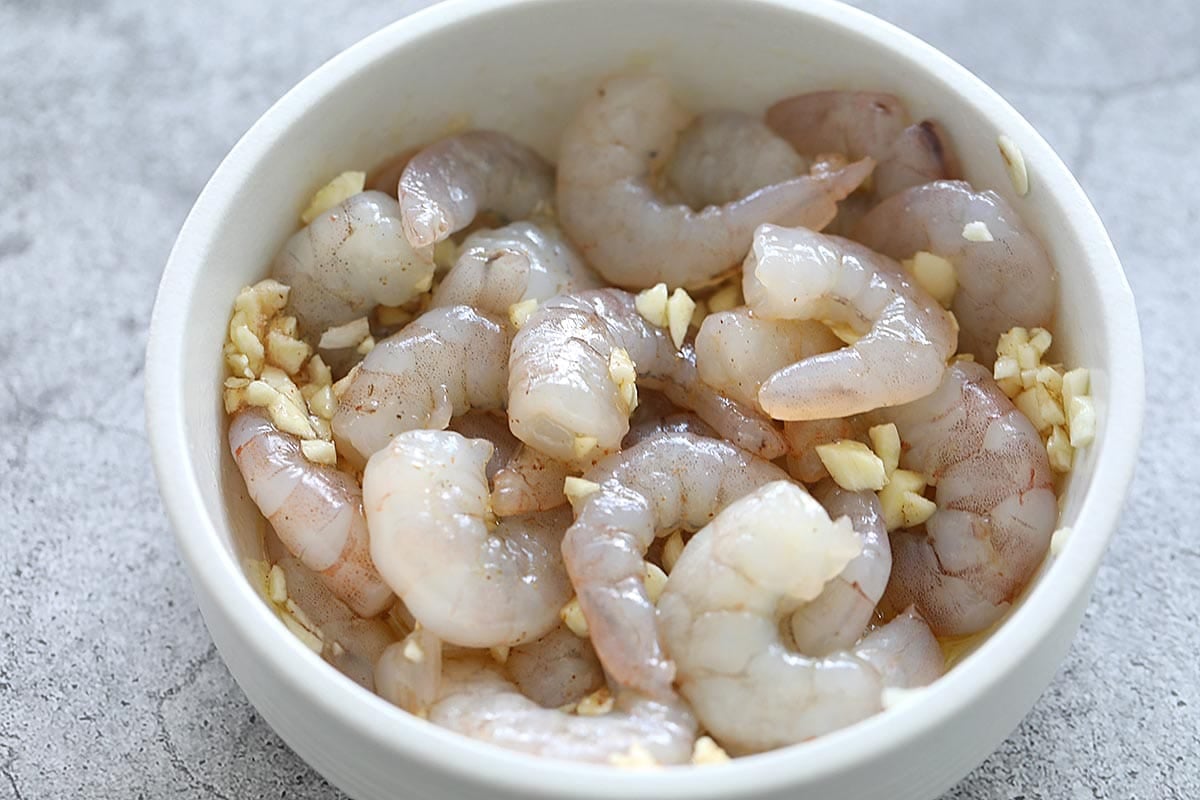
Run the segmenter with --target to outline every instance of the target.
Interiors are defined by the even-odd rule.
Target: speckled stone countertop
[[[226,671],[201,621],[158,499],[143,429],[142,357],[154,292],[173,238],[207,177],[240,134],[286,89],[336,51],[422,4],[397,0],[346,4],[283,0],[162,3],[145,0],[0,0],[0,271],[0,724],[0,798],[335,798],[341,796],[287,749],[252,709]],[[1004,3],[872,0],[860,4],[935,44],[986,79],[1032,120],[1079,177],[1112,232],[1137,296],[1145,337],[1149,403],[1138,473],[1122,523],[1099,577],[1083,627],[1053,685],[1001,749],[947,796],[959,800],[1038,798],[1200,798],[1200,660],[1197,656],[1200,550],[1197,534],[1200,372],[1195,357],[1200,185],[1200,4],[1187,0],[1144,4],[1010,0]]]

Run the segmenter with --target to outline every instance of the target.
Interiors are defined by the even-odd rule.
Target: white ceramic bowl
[[[454,0],[406,18],[352,47],[309,76],[264,115],[223,162],[193,208],[170,258],[155,305],[146,368],[148,426],[161,491],[207,625],[226,663],[253,704],[288,744],[327,778],[355,798],[381,800],[397,796],[631,798],[791,797],[925,800],[947,789],[987,756],[1017,724],[1047,685],[1075,633],[1132,474],[1144,407],[1140,334],[1131,293],[1101,222],[1066,167],[1025,120],[985,84],[930,46],[862,12],[821,0],[615,0]],[[256,516],[226,449],[219,387],[224,376],[220,351],[233,298],[240,287],[261,278],[311,192],[340,170],[368,166],[461,122],[504,130],[551,156],[562,125],[597,78],[630,65],[665,73],[693,109],[732,107],[761,111],[772,100],[804,90],[833,87],[882,89],[900,94],[915,115],[937,117],[948,129],[971,181],[1004,194],[1047,245],[1061,274],[1056,348],[1067,364],[1091,366],[1099,417],[1098,441],[1083,453],[1065,491],[1062,522],[1076,531],[997,633],[916,701],[812,742],[717,767],[632,773],[531,758],[460,737],[409,716],[343,678],[290,635],[253,591],[239,564],[261,555]],[[1013,137],[1025,154],[1032,190],[1016,198],[995,145],[1000,132]]]

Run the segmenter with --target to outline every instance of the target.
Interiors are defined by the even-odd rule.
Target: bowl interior
[[[651,70],[670,78],[682,102],[695,111],[727,107],[760,112],[775,99],[812,89],[852,88],[887,90],[901,97],[915,118],[934,117],[946,127],[972,184],[1003,194],[1044,242],[1061,274],[1054,356],[1068,364],[1091,367],[1099,420],[1097,443],[1082,453],[1062,495],[1062,525],[1074,525],[1092,486],[1094,472],[1112,447],[1129,445],[1109,410],[1114,371],[1130,367],[1115,358],[1137,334],[1131,308],[1112,309],[1125,284],[1097,219],[1056,155],[1019,115],[962,69],[928,47],[863,14],[818,1],[728,0],[707,4],[703,14],[684,0],[531,0],[503,5],[482,0],[462,0],[437,6],[383,32],[344,54],[299,85],[256,125],[217,173],[187,225],[165,279],[150,357],[171,362],[152,366],[152,380],[165,379],[168,389],[150,388],[152,406],[170,402],[188,453],[177,480],[189,482],[214,533],[215,557],[235,563],[262,556],[260,523],[226,447],[219,389],[224,376],[220,351],[232,302],[239,288],[261,278],[314,190],[343,169],[368,169],[399,151],[453,129],[483,127],[504,130],[554,159],[559,131],[583,98],[601,77],[625,69]],[[1015,196],[995,142],[998,134],[1009,134],[1024,151],[1032,189],[1026,197]],[[1078,530],[1066,547],[1083,551],[1092,536],[1095,563],[1112,524]],[[1140,418],[1140,404],[1127,402],[1122,413]]]

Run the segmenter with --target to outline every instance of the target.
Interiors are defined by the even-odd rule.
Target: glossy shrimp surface
[[[605,685],[603,670],[588,639],[579,637],[562,624],[536,640],[511,649],[504,664],[507,674],[523,695],[544,708],[556,708],[579,701],[583,697]]]
[[[610,283],[627,288],[646,288],[662,281],[671,286],[693,287],[704,284],[740,263],[749,248],[755,227],[765,222],[821,228],[836,216],[837,204],[870,175],[873,164],[868,158],[833,172],[795,178],[763,188],[737,200],[697,211],[686,205],[670,203],[658,196],[650,180],[673,151],[676,138],[688,123],[688,115],[675,103],[665,80],[652,76],[621,76],[608,80],[590,97],[564,131],[560,150],[557,181],[557,204],[561,225],[596,271]]]

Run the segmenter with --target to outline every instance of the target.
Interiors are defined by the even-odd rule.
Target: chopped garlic
[[[308,364],[308,378],[310,383],[319,384],[332,384],[332,371],[326,364],[320,355],[313,355]]]
[[[259,407],[267,407],[273,402],[279,393],[274,389],[263,381],[259,380],[254,380],[248,384],[245,390],[245,400],[250,406]]]
[[[511,648],[508,646],[494,646],[488,649],[490,654],[495,662],[502,665],[507,662]]]
[[[912,274],[917,284],[944,307],[949,308],[953,301],[957,288],[956,269],[951,261],[929,252],[919,250],[912,258],[902,262],[903,266]]]
[[[251,369],[248,356],[229,345],[225,353],[226,362],[232,375],[239,376],[252,380],[255,376],[255,372]]]
[[[1068,435],[1062,426],[1056,424],[1046,442],[1046,448],[1051,468],[1055,471],[1061,473],[1068,473],[1072,467],[1074,451],[1070,443]]]
[[[331,421],[337,405],[334,399],[331,385],[326,384],[322,386],[314,392],[308,400],[308,405],[311,413],[324,420]]]
[[[425,656],[425,652],[416,639],[410,637],[405,643],[402,652],[404,658],[413,663],[422,663]]]
[[[511,305],[508,310],[508,317],[513,327],[519,329],[524,325],[537,308],[538,302],[536,298],[530,298]]]
[[[1039,357],[1044,356],[1052,344],[1053,340],[1052,334],[1047,329],[1036,327],[1029,331],[1029,345],[1033,347]]]
[[[242,388],[228,388],[224,390],[223,401],[224,408],[227,414],[231,415],[238,411],[245,403],[245,390]]]
[[[644,574],[643,578],[647,596],[653,604],[657,604],[659,598],[666,584],[668,577],[666,573],[663,569],[649,561],[644,561]]]
[[[581,699],[576,706],[575,713],[580,716],[599,716],[609,713],[614,707],[615,700],[608,687],[602,687]]]
[[[1019,365],[1014,357],[1005,355],[998,357],[995,362],[993,369],[993,378],[998,381],[1011,378],[1019,378],[1020,372],[1021,371]]]
[[[677,349],[682,347],[689,327],[696,304],[684,289],[678,287],[667,302],[667,319],[669,332],[674,344]]]
[[[339,205],[352,196],[360,193],[364,190],[366,176],[364,172],[348,171],[340,174],[316,192],[300,218],[303,224],[307,225],[323,213]]]
[[[564,482],[564,494],[573,506],[580,500],[600,490],[601,486],[597,483],[573,476],[568,476]]]
[[[701,736],[695,742],[691,759],[692,765],[709,765],[726,763],[731,760],[726,751],[722,748],[709,736]]]
[[[1096,416],[1094,404],[1091,396],[1073,396],[1068,403],[1067,410],[1070,442],[1073,447],[1083,447],[1091,443],[1094,439],[1096,428]]]
[[[336,448],[333,442],[316,439],[302,440],[300,444],[302,453],[306,459],[313,463],[323,465],[336,466],[337,462]]]
[[[730,310],[742,304],[741,289],[737,281],[726,285],[711,295],[708,299],[707,304],[710,313],[718,313]]]
[[[1072,533],[1071,527],[1062,527],[1053,532],[1050,542],[1050,552],[1052,556],[1056,556],[1060,555]]]
[[[418,281],[413,284],[415,290],[420,293],[428,292],[432,288],[434,280],[434,272],[432,270]]]
[[[564,605],[560,611],[559,615],[562,622],[577,636],[581,638],[586,638],[590,635],[586,619],[583,614],[577,597],[574,597]]]
[[[1029,190],[1029,181],[1027,169],[1022,152],[1017,144],[1009,136],[1001,134],[997,140],[998,149],[1003,159],[1014,189],[1020,197],[1026,196]]]
[[[1089,393],[1090,376],[1089,371],[1085,368],[1076,368],[1064,374],[1063,379],[1062,392],[1064,400],[1068,401],[1074,397],[1086,395]]]
[[[870,428],[868,434],[873,449],[883,463],[885,474],[889,476],[897,469],[901,450],[901,443],[897,428],[893,422],[881,425],[877,425]]]
[[[968,241],[976,243],[989,242],[994,241],[994,238],[987,226],[983,221],[974,221],[966,224],[963,229],[962,233],[962,237]]]
[[[305,627],[290,614],[285,612],[280,614],[280,618],[291,633],[299,639],[306,646],[315,653],[320,654],[323,648],[323,642],[319,637]]]
[[[361,341],[356,349],[356,352],[364,356],[369,353],[374,349],[376,342],[373,336],[369,335]]]
[[[267,359],[290,375],[298,374],[306,359],[311,355],[311,347],[306,342],[272,329],[267,335],[266,350]]]
[[[927,509],[918,502],[914,502],[913,497],[921,497],[927,483],[925,475],[909,470],[897,469],[891,475],[888,483],[878,494],[887,530],[889,531],[919,523],[909,521],[917,518]]]
[[[639,314],[651,324],[660,327],[667,327],[668,321],[668,290],[665,283],[659,283],[654,286],[639,293],[635,298],[635,307]]]
[[[361,367],[361,363],[354,365],[344,377],[332,384],[332,391],[335,399],[340,399],[349,388],[357,376]]]
[[[682,531],[676,529],[667,539],[663,546],[662,555],[663,566],[666,572],[670,573],[679,558],[682,554],[685,545],[683,538]]]
[[[649,769],[658,768],[659,764],[652,754],[639,743],[635,741],[626,753],[614,754],[609,757],[609,763],[613,766],[625,769]]]
[[[609,374],[617,388],[628,415],[637,407],[638,401],[636,381],[637,377],[636,366],[626,350],[618,347],[611,351],[609,359]]]
[[[584,436],[576,436],[573,441],[573,449],[575,458],[580,459],[586,456],[596,448],[598,441],[596,437]]]
[[[840,440],[831,444],[822,444],[815,447],[818,456],[833,479],[840,487],[849,491],[876,490],[883,488],[888,481],[883,461],[869,448],[861,442],[853,440]]]
[[[910,528],[925,523],[937,510],[936,503],[920,494],[911,491],[903,493],[900,505],[900,513],[903,518],[903,527]]]
[[[1045,386],[1037,385],[1026,390],[1016,397],[1014,402],[1017,407],[1030,421],[1038,432],[1044,434],[1049,433],[1053,426],[1066,424],[1067,420],[1060,404],[1050,393]]]
[[[325,331],[320,338],[318,345],[321,349],[333,350],[357,347],[362,342],[370,336],[370,328],[368,319],[364,316],[339,326],[332,327]]]
[[[285,604],[288,599],[286,583],[286,576],[280,567],[277,564],[272,566],[268,575],[268,593],[272,602],[281,605]]]
[[[245,355],[250,369],[255,375],[261,370],[265,360],[265,349],[261,341],[255,333],[251,331],[247,324],[242,323],[231,327],[230,340],[238,351]]]

